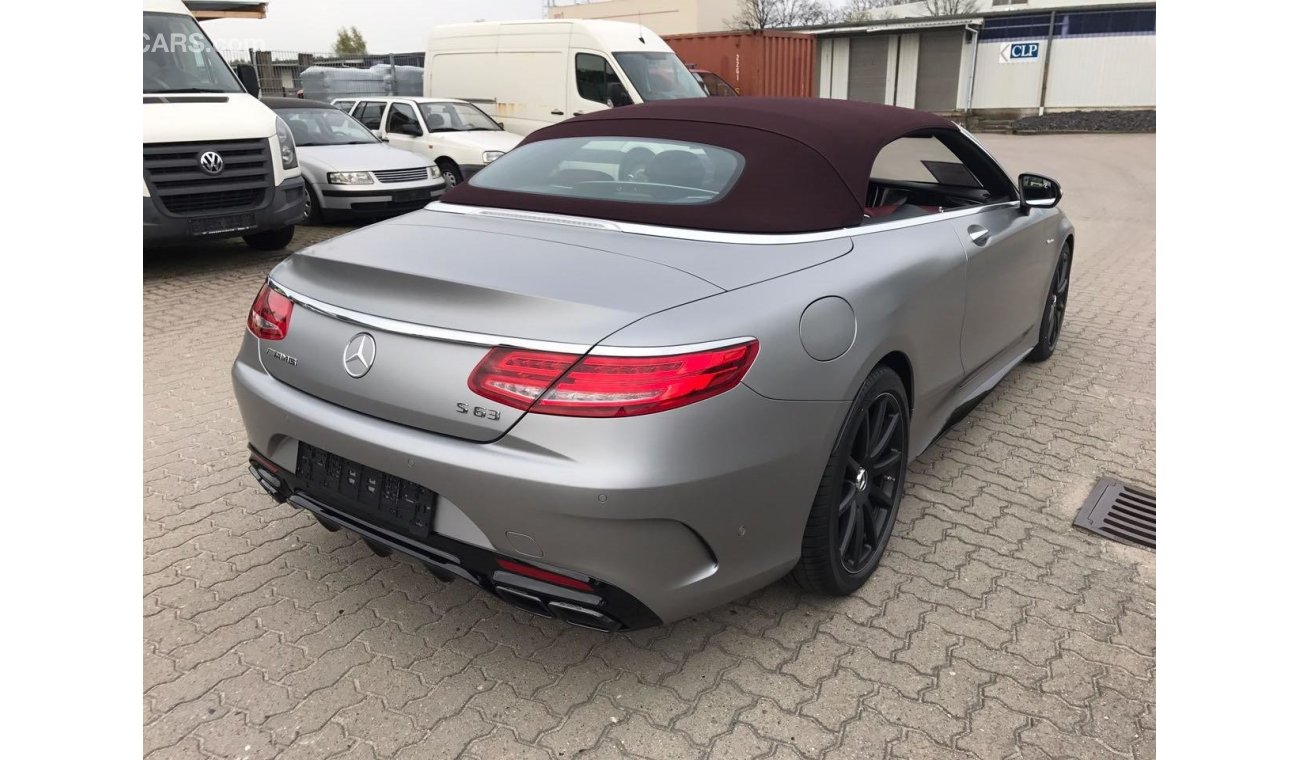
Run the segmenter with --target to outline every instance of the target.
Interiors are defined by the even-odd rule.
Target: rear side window
[[[364,102],[359,105],[357,110],[353,115],[369,129],[376,130],[380,129],[381,121],[385,103],[384,102],[369,102]]]
[[[979,180],[953,152],[935,137],[904,137],[887,144],[879,153],[871,172],[871,180],[883,181],[916,182],[961,187],[978,188],[982,187]]]
[[[334,107],[346,113],[350,113],[355,101],[349,100],[344,100],[340,101],[333,103]]]
[[[744,158],[734,151],[706,144],[673,140],[615,137],[574,137],[539,141],[518,147],[489,165],[470,180],[471,185],[488,189],[607,201],[652,204],[699,205],[719,200],[733,187],[744,168]]]

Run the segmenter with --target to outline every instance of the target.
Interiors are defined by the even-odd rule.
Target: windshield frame
[[[327,119],[337,115],[342,117],[346,122],[350,122],[363,135],[369,139],[359,141],[337,142],[324,142],[298,141],[298,135],[294,134],[295,143],[298,148],[309,147],[332,147],[354,145],[374,144],[382,142],[373,132],[348,113],[333,107],[324,108],[316,107],[287,107],[273,109],[278,117],[282,119],[292,132],[294,124],[287,117],[291,114],[301,114],[309,116],[315,113],[320,113]]]
[[[159,29],[152,35],[147,31],[143,32],[145,62],[151,61],[150,54],[160,54],[169,57],[178,63],[181,55],[200,54],[205,68],[212,74],[212,82],[197,81],[193,86],[150,87],[142,85],[143,93],[149,95],[199,93],[247,94],[244,86],[226,60],[215,48],[205,31],[193,16],[187,14],[147,11],[143,13],[145,25],[152,19],[167,21],[179,20],[182,26],[188,26],[192,29],[178,39],[178,32],[170,32],[170,38],[165,38]],[[182,71],[189,75],[187,70],[164,67],[158,70],[163,73]],[[178,46],[184,48],[178,52],[168,46]]]

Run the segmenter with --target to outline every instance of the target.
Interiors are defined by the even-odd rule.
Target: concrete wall
[[[1156,103],[1156,35],[1122,35],[1118,36],[1070,37],[1054,40],[1051,47],[1046,108],[1137,107],[1154,107]]]
[[[737,0],[602,0],[583,4],[557,6],[549,10],[549,19],[601,19],[640,23],[659,35],[688,34],[728,30],[727,20],[737,15]]]
[[[1036,61],[1009,63],[1000,63],[1001,47],[1010,41],[998,41],[977,43],[977,49],[972,109],[1011,109],[1034,108],[1038,106],[1042,84],[1043,66],[1043,55]],[[1045,38],[1037,41],[1045,42]]]
[[[1001,48],[1006,41],[981,42],[978,47],[973,109],[1025,109],[1038,107],[1042,93],[1044,61],[1049,57],[1046,108],[1119,108],[1155,106],[1156,36],[1136,35],[1061,37],[1052,40],[1050,49],[1035,62],[1000,63]]]

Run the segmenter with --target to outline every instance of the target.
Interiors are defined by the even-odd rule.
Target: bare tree
[[[925,0],[924,8],[926,15],[935,16],[951,16],[968,14],[977,12],[980,4],[975,0]]]
[[[893,16],[893,12],[886,9],[912,1],[910,0],[850,0],[837,12],[835,20],[839,22],[852,23],[863,22],[879,18],[889,18]]]
[[[834,21],[838,15],[822,0],[738,0],[738,15],[727,20],[728,25],[733,29],[744,30],[754,32],[766,29],[824,24]]]

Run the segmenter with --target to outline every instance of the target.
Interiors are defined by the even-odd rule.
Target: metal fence
[[[422,70],[425,53],[369,54],[342,57],[330,54],[255,50],[219,50],[229,63],[252,63],[256,68],[262,95],[270,97],[294,97],[300,94],[306,98],[328,100],[332,98],[383,95],[422,95]]]

